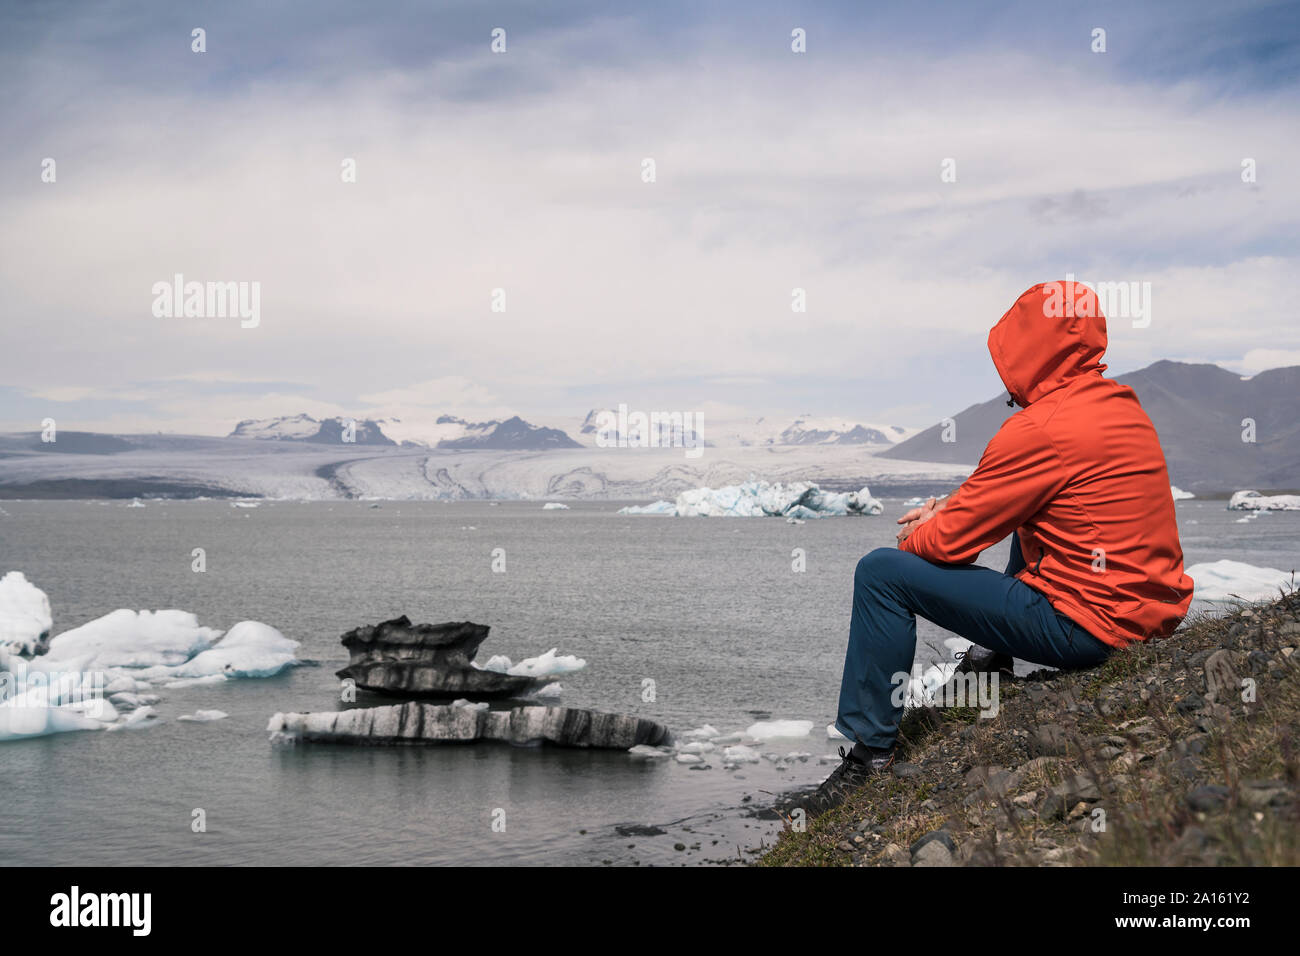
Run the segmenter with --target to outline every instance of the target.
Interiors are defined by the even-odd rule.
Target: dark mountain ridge
[[[1198,493],[1219,493],[1242,489],[1279,490],[1300,487],[1300,427],[1295,408],[1300,395],[1300,366],[1277,368],[1246,378],[1211,364],[1192,364],[1161,360],[1143,369],[1117,376],[1115,380],[1132,388],[1158,431],[1173,485]],[[1005,393],[953,415],[951,429],[943,421],[882,453],[882,457],[927,462],[977,464],[986,443],[1016,409],[1007,407]],[[1253,441],[1243,440],[1253,423]]]

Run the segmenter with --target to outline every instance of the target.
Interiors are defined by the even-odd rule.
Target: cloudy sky
[[[812,413],[922,426],[1000,390],[984,344],[987,330],[1026,287],[1053,278],[1151,283],[1150,325],[1111,319],[1110,372],[1123,373],[1162,358],[1221,364],[1244,373],[1300,362],[1294,287],[1300,231],[1300,13],[1296,4],[1249,2],[1006,4],[431,2],[51,3],[0,6],[0,430],[34,430],[48,416],[65,429],[226,433],[239,419],[277,415],[578,415],[595,406],[701,411],[720,417]],[[155,316],[153,286],[180,273],[187,281],[260,282],[260,325],[242,329],[238,318]],[[793,289],[806,290],[806,312],[791,311]],[[206,52],[192,52],[192,29],[206,31]],[[806,31],[806,53],[791,51],[794,29]],[[493,29],[505,29],[505,53],[491,50]],[[493,312],[493,289],[505,289],[505,312]]]

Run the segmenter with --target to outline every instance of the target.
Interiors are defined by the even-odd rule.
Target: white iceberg
[[[488,702],[484,701],[478,702],[474,702],[466,698],[459,698],[452,701],[451,706],[456,707],[462,707],[471,710],[485,710],[489,708]]]
[[[42,659],[43,664],[78,662],[81,669],[168,667],[182,664],[209,647],[222,631],[198,625],[196,615],[179,610],[137,611],[120,609],[58,635],[50,641],[49,649]]]
[[[714,744],[710,742],[697,740],[680,746],[677,752],[685,754],[704,754],[713,752],[716,748]]]
[[[721,736],[720,731],[716,728],[709,724],[705,724],[700,727],[686,732],[681,736],[694,739],[712,739]]]
[[[288,639],[274,627],[255,621],[243,621],[233,626],[218,643],[200,652],[179,665],[144,669],[137,675],[146,680],[158,677],[172,679],[202,679],[215,677],[234,678],[258,678],[272,676],[297,663],[295,653],[299,642]]]
[[[569,506],[565,504],[556,502],[549,502],[544,504],[542,510],[569,510]]]
[[[182,715],[176,719],[182,722],[211,722],[227,718],[229,715],[223,711],[212,709],[214,710],[197,710],[193,715]]]
[[[715,489],[705,487],[682,492],[671,506],[664,501],[641,507],[620,508],[620,514],[661,514],[682,517],[751,517],[780,516],[801,519],[848,515],[879,514],[883,513],[883,504],[872,496],[867,486],[855,492],[828,492],[811,482],[771,483],[752,479],[744,483]]]
[[[1300,495],[1279,495],[1265,496],[1254,490],[1241,490],[1234,493],[1231,497],[1227,507],[1230,510],[1258,511],[1281,510],[1300,510]]]
[[[45,649],[52,626],[52,617],[50,603],[45,593],[34,585],[19,571],[10,571],[0,578],[0,647],[13,654],[34,655]]]
[[[640,758],[655,759],[665,758],[673,755],[670,748],[662,747],[655,747],[642,744],[633,746],[627,751],[629,755]]]
[[[139,729],[156,724],[159,720],[152,707],[146,706],[133,711],[122,721],[108,725],[105,729],[109,731],[117,731],[127,729]]]
[[[120,609],[52,638],[48,652],[32,664],[42,669],[64,669],[75,665],[78,669],[107,671],[114,681],[124,676],[137,683],[167,683],[170,687],[190,680],[216,684],[228,678],[271,676],[297,663],[294,653],[299,643],[284,637],[277,629],[259,622],[247,621],[234,625],[221,641],[221,630],[199,625],[195,614],[179,610],[135,611]]]
[[[1199,563],[1185,569],[1185,573],[1194,580],[1194,598],[1209,601],[1225,601],[1240,600],[1249,602],[1275,599],[1283,593],[1295,590],[1294,572],[1261,567],[1227,559],[1214,562]]]
[[[72,731],[104,729],[119,717],[117,711],[102,695],[103,675],[77,670],[50,673],[35,669],[26,661],[0,648],[0,742]]]
[[[1176,486],[1171,485],[1171,493],[1174,501],[1191,499],[1196,498],[1194,494],[1190,492],[1182,490]]]
[[[814,722],[810,720],[775,720],[756,722],[748,727],[745,732],[747,737],[757,740],[800,737],[806,736],[811,732]]]
[[[655,515],[674,516],[676,512],[676,506],[674,502],[663,500],[642,506],[627,506],[618,510],[617,514],[636,515]]]
[[[235,677],[266,677],[298,663],[293,653],[299,644],[284,637],[278,630],[260,622],[246,621],[236,625],[220,640],[222,631],[198,625],[195,615],[179,610],[139,611],[120,609],[51,639],[47,653],[27,662],[0,647],[0,742],[68,731],[146,727],[158,722],[152,706],[159,698],[141,691],[160,685],[168,688],[222,682]]]
[[[81,730],[104,730],[109,724],[84,715],[71,708],[57,706],[40,708],[0,705],[0,742]]]
[[[724,748],[722,755],[723,762],[728,764],[751,763],[758,763],[761,759],[759,753],[752,748],[745,745],[737,745]]]
[[[585,668],[587,661],[572,655],[557,655],[555,647],[544,654],[537,657],[526,659],[514,665],[508,655],[495,655],[482,665],[480,669],[517,676],[544,677],[572,673]],[[479,667],[476,661],[473,666]]]

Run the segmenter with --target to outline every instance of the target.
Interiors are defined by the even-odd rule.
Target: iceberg
[[[543,505],[543,510],[569,510],[569,506],[565,504],[556,502],[549,502]]]
[[[746,728],[745,735],[756,740],[764,740],[782,738],[805,737],[812,731],[813,721],[809,720],[775,720],[757,722]]]
[[[801,519],[864,514],[877,515],[883,512],[883,504],[872,496],[867,486],[855,492],[827,492],[812,482],[771,483],[751,479],[744,483],[715,489],[704,487],[682,492],[673,504],[663,501],[640,507],[634,506],[620,509],[619,513],[633,515],[658,514],[682,517],[754,517],[777,516]]]
[[[0,648],[0,742],[10,741],[64,732],[104,729],[119,717],[117,711],[102,695],[103,683],[102,675],[76,670],[49,673],[34,668],[30,663]]]
[[[175,666],[162,668],[146,668],[138,674],[146,680],[156,677],[185,680],[200,680],[213,677],[232,678],[258,678],[272,676],[297,663],[296,654],[298,642],[287,638],[274,627],[255,621],[243,621],[233,626],[218,643],[200,652],[185,662]]]
[[[481,669],[514,676],[522,676],[541,678],[573,673],[586,667],[586,661],[573,655],[558,656],[555,647],[544,654],[537,657],[525,659],[514,665],[507,655],[493,655]]]
[[[167,688],[222,682],[235,677],[265,677],[299,663],[293,654],[298,644],[268,625],[251,621],[238,623],[220,640],[223,631],[199,625],[194,614],[177,610],[139,611],[120,609],[53,638],[46,653],[28,662],[0,647],[0,742],[78,730],[112,730],[151,726],[158,722],[152,706],[159,698],[140,692],[160,684]]]
[[[1229,510],[1259,511],[1280,510],[1300,510],[1300,495],[1279,495],[1265,496],[1254,490],[1239,490],[1232,495],[1227,506]]]
[[[211,710],[197,710],[193,715],[182,715],[177,719],[182,722],[211,722],[227,718],[229,715],[222,711],[213,709]]]
[[[651,759],[658,759],[672,756],[672,752],[671,748],[665,747],[652,746],[644,744],[638,744],[628,749],[629,754],[636,757]]]
[[[221,639],[223,631],[199,625],[195,614],[179,610],[137,611],[122,608],[52,638],[47,653],[31,663],[41,670],[86,670],[106,672],[112,682],[109,686],[138,691],[140,684],[165,683],[169,687],[200,679],[207,683],[219,683],[227,678],[271,676],[296,663],[295,651],[299,643],[286,638],[277,629],[256,621],[239,622]]]
[[[705,724],[700,727],[686,732],[683,736],[692,739],[712,739],[721,736],[721,732],[711,725]]]
[[[1199,563],[1184,570],[1194,581],[1194,599],[1210,601],[1258,601],[1274,599],[1283,593],[1295,590],[1295,577],[1293,572],[1261,567],[1227,559],[1213,562]]]
[[[119,609],[53,638],[43,659],[44,664],[77,662],[81,669],[172,667],[183,664],[209,647],[222,631],[199,625],[194,614],[178,610],[138,611]]]
[[[47,595],[29,581],[21,571],[10,571],[0,578],[0,648],[13,654],[30,656],[41,654],[46,650],[52,623],[51,607]]]
[[[482,665],[473,659],[490,632],[488,626],[467,622],[413,625],[405,615],[379,624],[359,627],[343,635],[342,642],[351,654],[350,663],[336,674],[354,681],[364,689],[407,697],[464,697],[481,699],[515,697],[549,686],[551,676],[571,673],[586,666],[586,661],[570,655],[559,656],[554,648],[542,655],[515,664],[506,655],[495,655]]]
[[[410,700],[402,704],[316,713],[275,713],[267,727],[273,743],[311,742],[362,745],[429,744],[495,740],[522,746],[548,744],[569,747],[628,750],[672,745],[672,735],[665,726],[644,718],[563,707],[521,706],[500,710],[478,709]]]
[[[118,731],[126,729],[141,729],[157,723],[159,719],[150,706],[144,706],[133,711],[122,721],[108,725],[104,729],[108,731]]]
[[[1175,486],[1171,485],[1171,493],[1174,501],[1191,499],[1195,498],[1195,494],[1183,490]]]
[[[732,746],[725,747],[722,754],[722,759],[725,764],[758,763],[761,758],[758,752],[748,746],[739,744]]]
[[[643,506],[628,506],[618,510],[617,514],[636,515],[657,515],[676,516],[676,506],[674,502],[662,500]]]

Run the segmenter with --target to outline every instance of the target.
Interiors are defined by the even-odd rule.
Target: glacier
[[[756,480],[752,478],[744,483],[716,488],[703,487],[683,492],[678,495],[675,502],[660,501],[646,506],[631,506],[620,509],[618,513],[630,515],[665,515],[681,517],[748,517],[781,516],[798,519],[864,514],[877,515],[883,512],[883,504],[871,495],[868,487],[864,486],[859,491],[845,493],[824,491],[815,483],[799,481],[786,484]]]
[[[25,497],[25,488],[52,481],[102,482],[133,487],[130,495],[295,500],[372,499],[376,500],[529,499],[545,501],[671,499],[688,489],[736,484],[756,475],[772,482],[853,482],[849,487],[940,483],[956,485],[972,471],[969,465],[905,461],[879,457],[873,446],[829,444],[709,448],[700,459],[683,460],[680,449],[558,449],[532,452],[494,449],[431,450],[409,446],[325,444],[312,442],[164,436],[142,436],[132,439],[133,449],[113,454],[16,452],[0,459],[0,482],[13,497]]]

